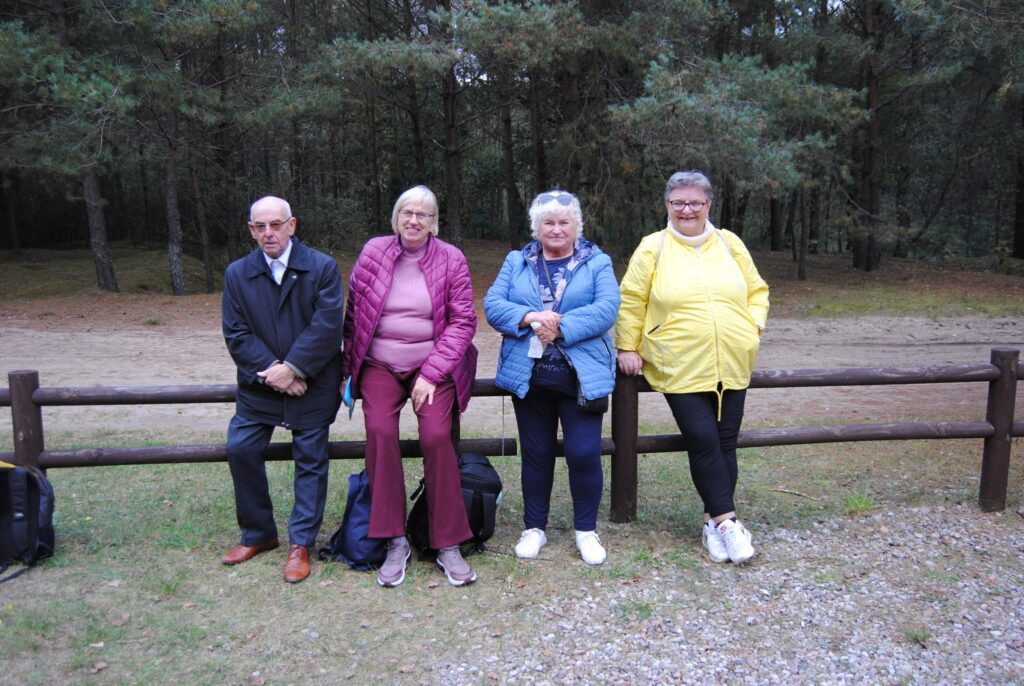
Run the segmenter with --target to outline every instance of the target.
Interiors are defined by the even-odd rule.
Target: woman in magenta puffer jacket
[[[475,582],[476,574],[462,557],[458,545],[472,537],[463,503],[457,459],[451,437],[452,413],[466,410],[476,370],[477,350],[471,342],[477,326],[469,268],[463,252],[437,238],[437,203],[434,194],[423,185],[406,190],[396,201],[391,218],[395,236],[371,238],[363,248],[352,271],[344,322],[343,376],[354,398],[361,398],[367,438],[365,459],[372,495],[369,537],[388,539],[388,555],[376,578],[380,586],[393,587],[402,584],[411,550],[405,534],[406,500],[404,472],[399,446],[399,414],[410,397],[418,420],[419,442],[424,454],[425,487],[428,497],[429,545],[438,551],[437,563],[455,587]]]

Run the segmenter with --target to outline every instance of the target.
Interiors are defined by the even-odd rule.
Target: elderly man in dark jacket
[[[242,540],[221,558],[224,564],[238,564],[279,545],[263,455],[276,425],[291,431],[294,466],[294,505],[288,525],[290,548],[283,578],[290,583],[300,582],[310,574],[309,550],[314,544],[323,519],[328,481],[328,434],[340,403],[343,286],[339,267],[333,258],[308,247],[293,237],[297,223],[286,200],[267,196],[252,204],[248,227],[259,248],[226,269],[222,305],[223,331],[229,351],[237,367],[236,413],[228,427],[227,454],[235,490],[236,510]]]

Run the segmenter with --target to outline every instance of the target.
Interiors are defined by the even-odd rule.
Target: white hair
[[[574,222],[577,238],[583,235],[583,219],[579,199],[574,195],[566,191],[558,190],[552,190],[539,194],[533,201],[529,209],[531,237],[537,240],[539,228],[546,217],[552,214],[564,212],[568,214],[570,219]],[[563,199],[568,198],[568,203]]]
[[[290,205],[286,200],[275,196],[265,196],[252,203],[249,214],[249,221],[252,222],[253,212],[257,206],[263,203],[273,202],[282,206],[286,219],[290,219],[292,216]]]
[[[405,191],[399,196],[394,205],[391,218],[391,223],[394,233],[398,234],[398,225],[399,214],[404,207],[411,204],[425,205],[430,207],[433,215],[430,224],[430,231],[435,237],[438,233],[438,206],[435,194],[427,187],[423,185],[417,185]]]

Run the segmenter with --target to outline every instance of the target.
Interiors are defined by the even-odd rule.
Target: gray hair
[[[703,191],[709,201],[713,200],[714,196],[711,182],[703,173],[697,170],[692,170],[688,171],[680,171],[671,175],[666,184],[664,198],[667,202],[672,191],[678,188],[697,188]]]
[[[398,235],[398,224],[399,214],[407,205],[416,204],[429,206],[433,215],[430,231],[435,237],[438,233],[438,204],[435,194],[427,187],[423,185],[418,185],[404,191],[398,198],[394,205],[391,218],[391,225],[394,233]]]
[[[259,205],[264,203],[275,202],[282,206],[287,219],[289,219],[293,216],[289,203],[284,199],[274,196],[264,196],[251,204],[249,214],[249,221],[252,222],[253,214],[254,209]]]
[[[581,237],[583,233],[583,221],[580,203],[576,196],[566,191],[558,190],[552,190],[539,194],[533,201],[529,209],[529,213],[531,232],[531,237],[537,239],[540,225],[548,216],[557,212],[566,212],[575,223],[576,237]],[[564,204],[557,200],[565,196],[569,197],[569,204]]]

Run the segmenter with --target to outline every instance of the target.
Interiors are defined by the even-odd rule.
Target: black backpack
[[[12,563],[23,563],[26,567],[0,579],[0,584],[25,572],[28,567],[54,553],[55,533],[53,526],[54,494],[52,486],[41,469],[30,466],[17,466],[0,461],[0,574]]]
[[[459,453],[458,458],[462,492],[472,537],[462,544],[472,544],[472,549],[478,552],[485,551],[484,543],[494,534],[496,512],[502,493],[502,482],[497,472],[485,456],[471,453]],[[408,518],[406,529],[412,548],[416,550],[421,558],[429,555],[432,551],[429,545],[428,532],[428,504],[423,478],[419,486],[410,498],[414,503]]]

